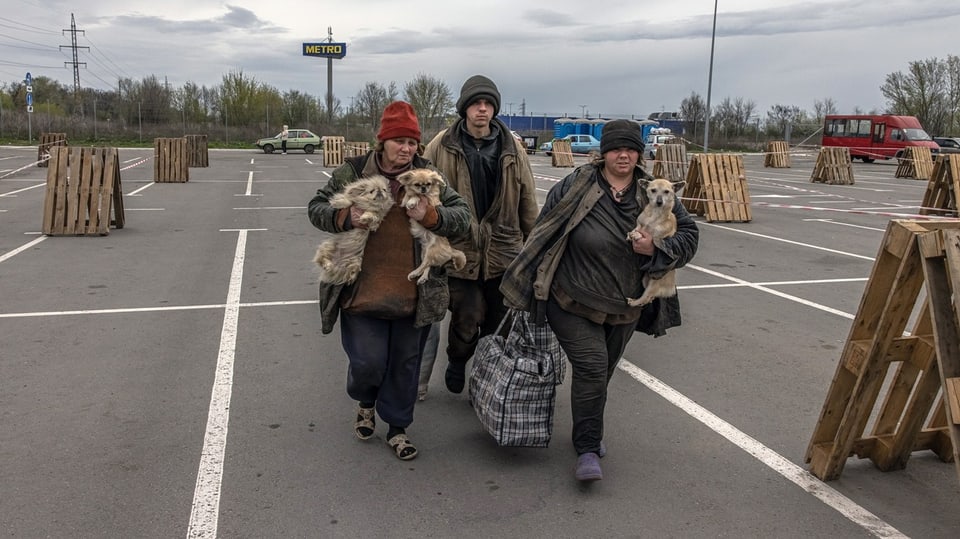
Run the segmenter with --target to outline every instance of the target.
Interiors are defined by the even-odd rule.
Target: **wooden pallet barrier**
[[[688,169],[686,147],[683,143],[677,144],[665,144],[658,146],[656,154],[653,169],[653,175],[658,178],[663,178],[668,179],[673,182],[682,181],[688,176]]]
[[[66,133],[41,133],[38,145],[38,150],[37,167],[47,167],[51,152],[55,148],[63,146],[67,146]]]
[[[344,161],[344,154],[345,138],[341,136],[323,136],[321,139],[323,147],[323,167],[336,167],[342,165]]]
[[[370,146],[369,142],[346,142],[344,148],[344,156],[345,158],[362,156],[369,152]]]
[[[787,141],[769,141],[767,147],[764,160],[764,167],[775,168],[791,168],[789,148]]]
[[[124,224],[124,218],[118,153],[116,148],[67,147],[61,146],[51,150],[43,210],[42,232],[46,235],[108,235],[110,224],[121,229]],[[111,221],[111,209],[114,217]]]
[[[932,171],[919,212],[922,215],[936,215],[952,217],[958,217],[957,193],[960,193],[960,154],[940,154],[937,158]]]
[[[155,138],[154,171],[154,182],[181,183],[189,181],[189,159],[187,155],[187,138],[182,137],[178,138]]]
[[[720,221],[727,222],[748,222],[752,220],[749,191],[744,171],[742,156],[730,154],[692,154],[690,165],[682,198],[683,203],[687,210],[701,217],[705,216],[708,222]]]
[[[851,185],[855,183],[849,148],[843,147],[824,147],[820,149],[810,182],[819,183]]]
[[[927,180],[931,177],[933,166],[932,154],[930,148],[922,147],[905,147],[902,155],[898,160],[898,166],[895,175],[898,178],[903,177],[921,180]]]
[[[931,449],[945,462],[958,462],[957,449],[960,445],[960,394],[960,333],[951,291],[960,286],[960,222],[891,220],[889,224],[805,457],[812,473],[824,481],[838,478],[849,456],[868,458],[880,469],[886,471],[904,468],[911,452]],[[875,405],[884,386],[888,392],[879,408]],[[910,334],[904,332],[911,317],[915,320]],[[920,293],[925,285],[927,295],[921,299]],[[866,434],[872,417],[872,429]]]
[[[553,167],[575,167],[571,145],[568,140],[554,140],[552,144],[552,149],[551,162]]]
[[[208,143],[208,139],[207,135],[185,135],[187,145],[186,149],[187,155],[188,167],[209,167]]]

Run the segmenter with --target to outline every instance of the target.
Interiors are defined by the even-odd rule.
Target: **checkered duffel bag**
[[[469,385],[469,394],[472,405],[482,425],[500,446],[547,447],[551,437],[557,384],[562,383],[565,373],[566,357],[549,325],[536,326],[526,311],[510,310],[495,333],[480,339],[474,355]],[[508,325],[510,331],[504,335],[504,330]]]

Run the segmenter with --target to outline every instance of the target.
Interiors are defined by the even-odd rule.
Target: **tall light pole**
[[[706,116],[704,136],[704,153],[707,153],[709,142],[709,132],[711,111],[710,100],[711,102],[712,78],[714,55],[714,50],[716,30],[717,6],[719,0],[715,0],[715,6],[713,20],[713,27],[711,41],[711,47],[709,68],[707,97],[706,104]]]
[[[581,118],[583,118],[585,114],[585,110],[587,106],[588,105],[580,105],[582,110],[581,114]]]

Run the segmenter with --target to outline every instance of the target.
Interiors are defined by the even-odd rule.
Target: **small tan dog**
[[[686,185],[684,181],[673,183],[666,179],[640,180],[640,187],[645,191],[647,203],[637,218],[636,228],[627,234],[627,241],[633,241],[640,238],[642,232],[651,237],[655,247],[663,248],[662,240],[673,236],[677,229],[677,222],[673,210],[676,199],[676,193]],[[675,270],[671,270],[658,279],[654,279],[648,275],[643,276],[644,293],[637,299],[627,298],[627,304],[633,307],[646,305],[656,298],[664,298],[676,295],[676,281]]]
[[[452,248],[447,238],[439,236],[425,228],[416,220],[410,218],[410,227],[412,235],[420,241],[423,251],[421,264],[408,275],[409,280],[416,279],[418,284],[422,284],[429,278],[429,267],[434,266],[441,266],[452,261],[453,267],[458,270],[463,268],[467,262],[463,251]],[[420,198],[425,197],[431,206],[440,206],[441,202],[439,197],[441,187],[445,185],[442,176],[435,171],[428,169],[413,169],[398,176],[397,180],[405,187],[405,194],[402,203],[403,207],[410,209],[416,207]]]
[[[319,281],[334,284],[348,284],[355,281],[361,269],[364,250],[369,234],[377,229],[394,202],[387,179],[379,175],[360,179],[347,185],[344,191],[333,195],[329,202],[332,207],[340,209],[356,205],[363,213],[356,224],[365,224],[367,228],[356,227],[340,233],[336,233],[319,245],[313,261],[319,266],[320,274]]]

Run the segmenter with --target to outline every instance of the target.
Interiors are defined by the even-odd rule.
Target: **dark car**
[[[960,138],[952,137],[933,137],[934,142],[940,147],[940,153],[960,153]]]

